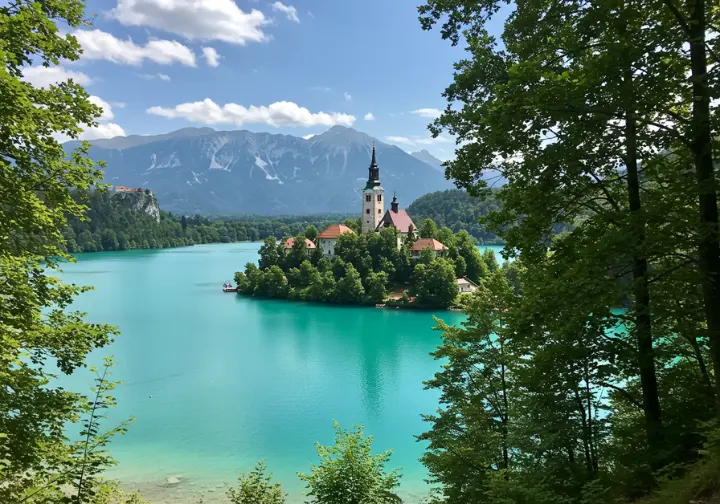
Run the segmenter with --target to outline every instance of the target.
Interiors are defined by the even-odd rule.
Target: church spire
[[[372,157],[370,166],[368,170],[369,174],[366,188],[370,188],[380,186],[379,175],[379,167],[376,160],[376,151],[374,142],[373,141]]]
[[[391,211],[394,213],[398,213],[399,209],[399,207],[397,199],[395,192],[393,194],[393,198],[391,204]]]

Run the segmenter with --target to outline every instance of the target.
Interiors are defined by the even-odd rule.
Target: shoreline
[[[150,504],[214,504],[230,504],[229,500],[225,493],[229,485],[236,482],[217,479],[193,478],[187,475],[179,474],[163,480],[137,482],[120,478],[112,478],[109,474],[107,479],[118,482],[119,488],[128,493],[136,492]],[[423,490],[419,488],[403,488],[402,484],[397,493],[404,504],[421,504],[428,497],[430,488],[426,483]],[[287,494],[285,504],[305,504],[304,488],[288,487],[278,480],[283,485],[283,489]]]

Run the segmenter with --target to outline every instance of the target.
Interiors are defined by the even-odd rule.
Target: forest
[[[392,227],[383,228],[379,233],[344,233],[338,238],[332,258],[324,257],[320,246],[308,247],[307,240],[313,245],[318,231],[312,226],[304,233],[293,238],[285,237],[278,242],[272,237],[267,238],[259,251],[259,265],[247,262],[244,272],[235,272],[235,280],[239,293],[271,298],[286,298],[295,300],[342,304],[381,304],[387,302],[395,306],[426,308],[462,307],[465,295],[459,295],[457,279],[465,277],[475,283],[480,283],[501,266],[490,248],[481,254],[474,241],[464,229],[455,234],[447,227],[438,228],[434,221],[428,218],[423,223],[418,233],[412,232],[399,241],[398,231]],[[429,249],[423,249],[417,257],[411,257],[411,248],[418,238],[431,238],[439,241],[448,248],[436,254]],[[519,264],[505,263],[501,269],[513,279]],[[397,292],[396,299],[388,300],[390,292]]]
[[[483,218],[500,208],[500,201],[491,194],[485,199],[473,197],[464,190],[455,189],[453,190],[439,191],[427,194],[418,198],[407,208],[407,212],[415,222],[420,222],[429,217],[440,227],[447,227],[456,233],[464,229],[481,244],[489,245],[502,244],[502,240],[493,232],[488,230],[482,222]]]
[[[321,228],[339,220],[348,219],[346,215],[264,217],[260,216],[246,216],[234,218],[222,218],[197,215],[189,216],[177,216],[160,210],[157,201],[152,196],[141,194],[118,194],[108,191],[87,191],[83,194],[75,193],[75,200],[88,200],[88,210],[80,217],[70,216],[63,233],[66,250],[70,253],[164,248],[211,243],[227,243],[241,241],[259,241],[271,236],[294,235],[303,231],[311,225]],[[147,205],[152,211],[143,210],[141,205]]]

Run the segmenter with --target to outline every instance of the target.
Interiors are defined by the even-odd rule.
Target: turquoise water
[[[128,434],[114,440],[110,449],[120,465],[109,474],[148,495],[155,502],[193,502],[201,494],[207,503],[222,493],[223,486],[262,458],[291,494],[290,502],[300,501],[302,487],[296,475],[317,461],[313,442],[330,443],[333,438],[332,419],[347,427],[361,422],[375,438],[375,450],[395,448],[390,467],[403,466],[402,494],[411,502],[427,492],[424,467],[418,462],[424,447],[413,438],[427,428],[419,416],[437,409],[437,392],[423,390],[423,383],[440,367],[429,354],[440,341],[431,313],[367,308],[336,307],[254,299],[221,292],[221,285],[247,262],[256,260],[259,244],[245,243],[201,246],[164,250],[79,254],[77,263],[64,266],[64,281],[97,287],[77,300],[74,308],[87,312],[89,320],[119,325],[122,334],[112,346],[91,358],[98,363],[101,355],[113,354],[118,362],[113,376],[126,382],[115,390],[119,405],[111,411],[106,427],[132,416],[136,418]],[[82,371],[63,381],[75,390],[86,391],[91,377]],[[464,317],[456,312],[442,312],[441,317],[450,323],[459,323]],[[180,484],[165,486],[168,477],[178,477]]]

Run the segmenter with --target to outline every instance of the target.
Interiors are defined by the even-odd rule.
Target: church
[[[371,162],[368,171],[368,179],[362,193],[362,216],[361,233],[378,232],[383,228],[390,226],[394,227],[399,231],[398,246],[402,245],[401,240],[416,228],[405,209],[399,209],[398,199],[394,194],[389,210],[385,211],[385,191],[380,182],[380,171],[377,163],[375,146],[373,145]],[[353,231],[346,226],[339,224],[334,224],[318,234],[318,243],[325,257],[332,258],[335,254],[335,244],[340,234]]]

